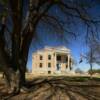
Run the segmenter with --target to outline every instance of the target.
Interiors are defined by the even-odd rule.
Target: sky
[[[86,30],[84,26],[77,20],[76,21],[77,24],[78,22],[78,26],[76,23],[76,26],[72,27],[72,30],[79,33],[80,35],[75,39],[70,36],[69,37],[65,31],[64,33],[64,37],[68,37],[67,38],[68,41],[63,41],[62,37],[60,35],[58,38],[54,31],[53,32],[51,28],[47,29],[46,25],[42,24],[39,24],[37,31],[37,37],[39,37],[35,39],[37,40],[33,40],[33,41],[30,48],[29,55],[28,59],[27,66],[29,69],[30,71],[32,68],[32,53],[39,49],[44,47],[45,46],[52,46],[50,47],[55,46],[65,46],[71,50],[71,53],[73,57],[77,63],[78,64],[73,66],[73,70],[77,69],[75,68],[79,68],[84,71],[90,70],[89,69],[90,67],[86,60],[84,59],[82,63],[79,64],[80,56],[80,54],[84,54],[85,56],[85,54],[88,50],[88,46],[85,43],[85,38],[83,38],[84,36],[85,33],[86,35]],[[56,15],[55,14],[59,16],[59,14],[61,18],[65,20],[66,17],[63,15],[61,13],[57,7],[56,6],[54,11],[54,9],[50,9],[52,10],[48,13],[52,14]],[[98,12],[100,12],[100,7],[98,6],[97,6],[93,9],[92,9],[90,13],[95,14],[93,15],[98,16]],[[95,65],[92,67],[96,69],[100,68],[100,66],[96,65]],[[64,27],[67,28],[67,26]]]

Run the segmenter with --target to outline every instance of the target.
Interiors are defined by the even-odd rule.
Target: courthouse
[[[41,74],[45,75],[48,74],[60,74],[64,73],[65,74],[70,72],[72,68],[72,58],[71,53],[69,49],[63,46],[53,47],[46,47],[48,46],[45,47],[42,49],[37,50],[37,51],[32,54],[32,74],[36,74],[34,75]]]

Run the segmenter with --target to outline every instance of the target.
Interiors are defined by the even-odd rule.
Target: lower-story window
[[[48,63],[48,68],[50,68],[51,67],[51,63]]]
[[[51,71],[48,71],[48,74],[51,74]]]
[[[39,66],[41,69],[43,67],[41,62]]]

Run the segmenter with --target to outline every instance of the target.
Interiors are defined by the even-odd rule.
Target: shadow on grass
[[[27,82],[27,88],[31,91],[26,93],[21,93],[18,95],[12,97],[8,100],[100,100],[99,97],[100,99],[100,79],[98,78],[94,78],[90,80],[90,78],[88,77],[68,77],[64,76],[54,77],[48,76],[50,77],[44,77],[36,78],[32,80]]]

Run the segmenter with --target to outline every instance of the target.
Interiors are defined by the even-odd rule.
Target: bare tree
[[[97,40],[92,38],[92,36],[90,40],[89,38],[89,44],[88,42],[89,48],[89,49],[87,53],[85,58],[86,58],[87,61],[90,65],[90,74],[92,78],[92,76],[93,72],[92,74],[93,64],[100,64],[100,41]]]
[[[80,63],[84,60],[82,59],[86,59],[87,63],[91,66],[90,67],[89,73],[92,79],[93,71],[93,65],[95,64],[100,65],[100,41],[98,40],[93,36],[93,37],[88,38],[88,44],[87,42],[88,48],[88,50],[85,55],[81,55],[81,58],[79,63]]]
[[[92,60],[94,59],[93,56],[93,50],[91,46],[90,49],[87,55],[87,60],[90,65],[91,74],[90,72],[91,77],[92,79],[92,70],[94,61]]]
[[[58,33],[66,32],[66,36],[67,34],[69,39],[69,35],[74,36],[76,36],[76,32],[72,31],[72,27],[74,27],[79,23],[77,22],[82,23],[86,26],[87,26],[87,37],[90,33],[88,32],[92,31],[99,22],[98,20],[97,20],[88,12],[90,8],[94,7],[96,6],[96,2],[97,0],[94,2],[93,2],[90,0],[43,0],[0,0],[0,7],[1,17],[0,22],[1,20],[0,31],[0,63],[1,63],[3,67],[2,69],[5,74],[7,81],[7,83],[12,90],[12,92],[18,93],[20,90],[25,84],[25,75],[26,67],[28,56],[30,46],[32,42],[33,38],[36,38],[37,28],[38,30],[38,26],[41,22],[41,24],[45,23],[47,27],[52,27]],[[55,10],[58,9],[59,9],[59,14],[57,15],[51,12],[52,11],[51,9]],[[64,19],[60,17],[65,16],[65,19]],[[95,35],[93,34],[91,34],[91,35]],[[27,11],[26,9],[27,7]],[[65,27],[66,25],[66,29]]]

